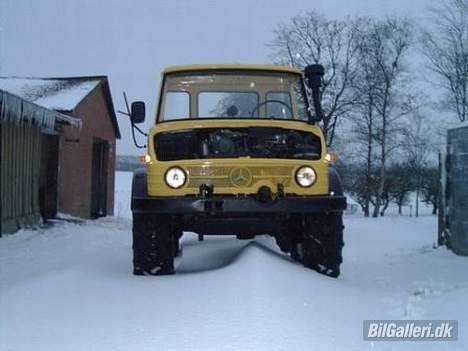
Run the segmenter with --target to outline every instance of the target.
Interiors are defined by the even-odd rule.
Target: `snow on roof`
[[[0,77],[0,88],[36,104],[52,110],[68,112],[74,110],[77,106],[99,83],[100,79],[95,77],[91,78],[30,78],[8,77]]]
[[[74,126],[80,128],[81,126],[81,120],[65,115],[60,112],[49,109],[31,102],[4,90],[0,89],[0,123],[8,121],[13,121],[17,123],[23,121],[42,129],[50,131],[54,131],[57,122]]]

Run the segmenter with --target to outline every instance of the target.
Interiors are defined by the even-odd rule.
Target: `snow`
[[[118,217],[127,218],[132,218],[130,203],[131,195],[131,186],[133,174],[132,172],[123,172],[117,171],[115,179],[115,197],[114,212],[114,216]]]
[[[74,110],[79,103],[99,84],[100,79],[72,78],[56,79],[34,78],[0,77],[0,89],[7,91],[33,103],[52,110],[68,112]]]
[[[357,216],[345,216],[345,259],[340,279],[328,278],[306,269],[279,252],[270,237],[262,237],[249,241],[240,241],[230,237],[206,237],[205,242],[198,242],[195,235],[186,232],[183,238],[183,254],[176,263],[178,273],[174,276],[158,277],[138,277],[131,275],[131,223],[128,199],[132,174],[118,172],[116,184],[116,208],[121,210],[119,216],[92,221],[56,221],[51,227],[25,231],[0,239],[0,351],[48,350],[333,350],[468,350],[468,338],[465,327],[468,322],[468,258],[456,256],[444,248],[433,249],[436,238],[436,219],[433,215],[416,218],[391,216],[386,218],[368,219]],[[460,330],[458,342],[368,342],[362,340],[362,327],[364,319],[427,319],[459,319]]]

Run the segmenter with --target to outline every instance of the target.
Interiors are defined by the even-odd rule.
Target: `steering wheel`
[[[268,103],[278,103],[286,107],[289,111],[291,115],[291,117],[293,116],[293,112],[291,107],[286,103],[280,100],[272,99],[268,100],[266,100],[258,104],[257,105],[252,111],[250,115],[250,117],[254,117],[254,115],[260,107]]]

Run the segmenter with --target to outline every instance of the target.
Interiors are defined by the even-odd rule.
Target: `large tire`
[[[330,213],[311,216],[306,218],[304,222],[304,236],[302,262],[304,266],[315,270],[320,273],[336,278],[340,275],[340,266],[342,262],[342,250],[344,245],[343,238],[343,224],[341,212],[334,212]]]
[[[291,246],[289,241],[287,237],[281,233],[277,235],[276,234],[275,239],[276,243],[280,249],[283,253],[290,253],[291,249]]]
[[[276,242],[282,252],[290,254],[290,255],[295,261],[302,262],[301,250],[303,239],[303,216],[293,216],[288,222],[284,223],[279,232],[275,236]]]
[[[133,273],[136,275],[142,275],[146,274],[153,275],[163,275],[174,274],[174,258],[175,252],[174,238],[171,232],[170,220],[161,216],[146,214],[133,214],[133,264],[134,268]]]

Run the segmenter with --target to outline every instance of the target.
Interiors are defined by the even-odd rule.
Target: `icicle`
[[[30,126],[34,126],[41,129],[55,130],[55,125],[57,120],[61,121],[65,121],[71,125],[80,128],[82,124],[80,120],[69,116],[63,115],[57,112],[42,107],[28,101],[22,99],[5,91],[0,90],[0,122],[10,121],[18,125],[21,123],[26,123]]]

